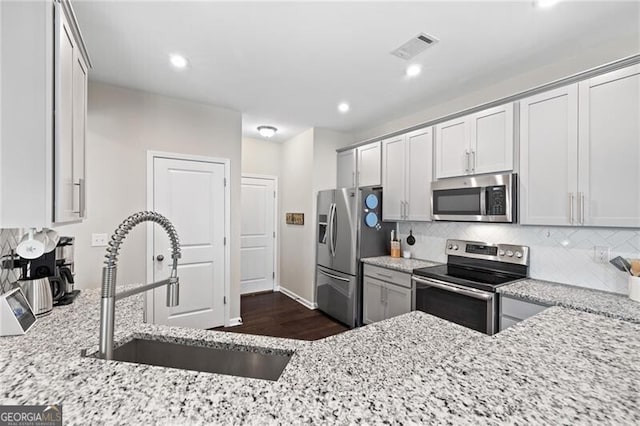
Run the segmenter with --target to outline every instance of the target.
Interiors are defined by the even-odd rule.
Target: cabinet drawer
[[[398,271],[381,267],[364,264],[364,275],[375,278],[381,280],[393,283],[402,287],[411,288],[411,274]]]
[[[546,309],[548,306],[503,296],[501,298],[501,314],[517,319],[523,320],[536,314]]]

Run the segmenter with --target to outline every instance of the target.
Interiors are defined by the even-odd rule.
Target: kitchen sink
[[[226,349],[198,346],[191,344],[182,344],[144,339],[134,339],[114,350],[113,360],[117,361],[203,372],[215,373],[235,376],[277,381],[294,352],[282,351],[278,353],[267,354],[246,350],[251,348]]]

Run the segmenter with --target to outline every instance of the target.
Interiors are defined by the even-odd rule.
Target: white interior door
[[[155,157],[153,161],[153,209],[168,218],[174,225],[179,236],[182,253],[178,268],[180,282],[179,305],[175,307],[166,307],[166,287],[161,287],[153,290],[153,322],[157,324],[204,329],[224,325],[225,253],[225,164],[219,163]],[[158,281],[169,276],[171,268],[171,253],[169,241],[164,230],[157,225],[153,225],[153,280]]]
[[[275,236],[275,180],[270,178],[243,177],[241,194],[242,212],[241,235],[241,294],[273,290],[275,277],[274,262],[275,252],[274,248]]]

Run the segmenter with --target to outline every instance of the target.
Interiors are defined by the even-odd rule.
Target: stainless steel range
[[[490,335],[498,332],[498,299],[497,288],[527,278],[529,269],[529,248],[525,246],[498,244],[458,240],[447,240],[446,251],[448,257],[447,264],[417,269],[413,270],[413,309],[422,311]]]

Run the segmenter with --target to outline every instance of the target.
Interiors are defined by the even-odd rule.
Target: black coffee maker
[[[27,261],[22,260],[19,265],[22,269],[22,276],[32,279],[43,278],[48,278],[50,283],[53,297],[54,305],[64,305],[71,304],[81,291],[74,289],[74,237],[60,237],[59,241],[54,251],[44,254],[38,258]]]

